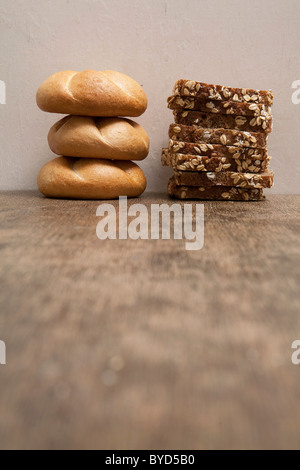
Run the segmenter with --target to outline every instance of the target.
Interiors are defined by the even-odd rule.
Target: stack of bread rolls
[[[46,197],[84,199],[112,199],[121,196],[136,197],[143,193],[147,183],[143,171],[131,160],[142,160],[147,156],[149,149],[149,139],[145,130],[137,123],[124,117],[138,117],[146,110],[147,104],[146,94],[138,83],[127,75],[114,71],[99,71],[87,70],[82,72],[66,71],[56,73],[48,78],[38,89],[36,98],[38,106],[44,111],[55,113],[69,114],[54,124],[48,133],[48,142],[51,150],[56,154],[61,156],[47,163],[40,171],[38,177],[38,188]]]

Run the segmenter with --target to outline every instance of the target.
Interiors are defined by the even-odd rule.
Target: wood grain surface
[[[193,449],[300,448],[300,367],[291,363],[291,343],[300,336],[299,295],[299,196],[268,196],[265,201],[253,203],[205,202],[205,244],[201,251],[186,251],[183,240],[98,240],[96,236],[96,211],[99,201],[46,200],[35,192],[1,192],[0,197],[0,340],[6,341],[7,365],[0,365],[0,449]],[[166,196],[151,194],[138,199],[147,205],[169,201]]]

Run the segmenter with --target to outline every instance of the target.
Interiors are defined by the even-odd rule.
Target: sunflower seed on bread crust
[[[251,201],[258,201],[264,199],[263,190],[259,188],[237,188],[229,186],[212,186],[208,187],[202,186],[198,187],[186,186],[180,186],[176,184],[174,176],[169,180],[168,187],[168,193],[171,197],[175,197],[179,199],[211,200],[219,200]]]
[[[245,168],[242,167],[242,163],[240,159],[235,159],[231,157],[191,155],[191,154],[172,153],[167,149],[163,149],[161,159],[163,166],[171,166],[174,170],[189,171],[202,171],[217,172],[228,171],[254,173],[260,173],[264,171],[268,168],[270,159],[271,157],[267,156],[264,160],[254,160],[250,158],[242,161],[245,163]]]
[[[168,108],[174,110],[179,110],[183,109],[206,112],[211,112],[223,114],[229,114],[241,116],[249,116],[258,117],[265,112],[271,114],[271,107],[263,104],[259,104],[251,102],[241,102],[220,100],[220,101],[207,100],[191,97],[184,97],[173,95],[168,98]]]
[[[196,125],[203,128],[222,128],[236,130],[240,130],[246,132],[251,132],[270,133],[272,130],[272,115],[264,111],[262,111],[259,117],[228,115],[212,113],[204,113],[200,111],[192,111],[183,109],[181,110],[173,110],[175,124],[192,125]]]
[[[174,174],[175,183],[180,186],[184,185],[189,186],[203,187],[210,186],[226,186],[250,188],[255,188],[259,189],[266,188],[271,188],[273,185],[273,180],[274,174],[270,171],[268,171],[258,174],[245,173],[229,171],[213,172],[197,172],[176,170]]]
[[[248,88],[240,88],[209,84],[197,81],[180,79],[175,84],[173,90],[173,95],[178,95],[188,97],[195,97],[201,99],[206,99],[218,101],[221,100],[227,100],[239,102],[259,103],[269,106],[273,105],[273,95],[272,91],[250,89]]]
[[[251,158],[255,160],[256,159],[263,159],[267,157],[267,150],[262,148],[255,148],[255,149],[248,147],[237,148],[234,146],[230,146],[219,144],[212,144],[184,142],[170,139],[168,148],[170,152],[177,153],[196,155],[216,156],[225,157],[229,157],[239,159]],[[221,143],[222,141],[222,135],[221,137]]]
[[[179,141],[195,143],[197,146],[199,143],[208,144],[219,144],[238,147],[240,148],[244,147],[265,149],[267,146],[267,134],[260,132],[246,132],[234,129],[214,128],[202,128],[195,125],[189,126],[182,124],[171,124],[169,127],[169,135],[170,139]]]

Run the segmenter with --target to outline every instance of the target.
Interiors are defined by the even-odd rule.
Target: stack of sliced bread
[[[267,149],[267,137],[272,129],[272,121],[271,106],[273,102],[273,92],[241,88],[234,88],[181,79],[176,82],[172,94],[168,99],[168,107],[173,110],[175,123],[169,126],[169,146],[162,150],[162,164],[170,166],[174,169],[174,174],[168,185],[168,195],[182,199],[240,200],[247,201],[264,199],[263,188],[270,188],[273,184],[273,173],[268,169],[270,159]]]

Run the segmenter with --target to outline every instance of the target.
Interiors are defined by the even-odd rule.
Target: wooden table
[[[1,261],[0,336],[7,346],[7,365],[0,365],[0,448],[77,449],[143,449],[300,448],[300,366],[291,364],[292,342],[300,337],[299,292],[299,196],[268,196],[266,201],[254,203],[205,202],[205,244],[201,251],[186,251],[183,240],[98,240],[96,236],[96,211],[99,201],[46,200],[35,192],[1,192],[0,197],[0,257]],[[149,194],[139,200],[147,205],[169,201],[166,196]]]

